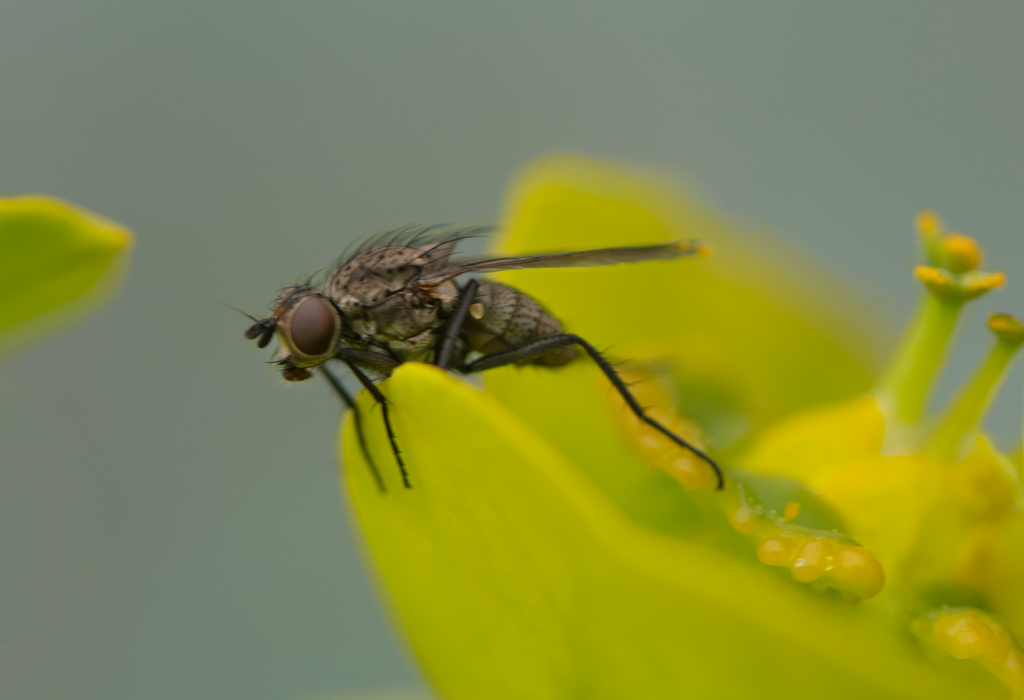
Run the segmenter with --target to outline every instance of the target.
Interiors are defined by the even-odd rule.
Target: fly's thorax
[[[416,247],[390,244],[375,246],[358,253],[331,274],[326,285],[327,293],[343,312],[347,325],[346,332],[354,336],[356,347],[385,347],[394,358],[404,361],[432,359],[434,332],[443,324],[445,314],[456,304],[459,290],[452,280],[426,283],[421,282],[421,277],[443,265],[451,251],[452,245]]]
[[[374,306],[385,302],[389,297],[404,291],[414,291],[415,283],[421,276],[443,267],[454,246],[454,242],[420,247],[392,244],[377,245],[358,253],[330,274],[326,286],[326,293],[347,313],[349,308],[360,306]],[[443,297],[447,291],[453,304],[457,291],[453,283],[420,290],[418,296],[433,297]],[[443,304],[447,300],[439,299]]]
[[[418,249],[400,245],[380,245],[358,253],[333,272],[327,280],[326,293],[344,309],[382,303],[390,296],[406,288],[419,273],[421,266],[416,263],[420,255]]]
[[[439,333],[433,328],[429,328],[416,335],[387,341],[387,348],[391,356],[403,362],[415,361],[432,363],[435,359]]]
[[[378,350],[401,362],[412,361],[433,362],[439,330],[445,324],[436,305],[403,306],[397,298],[376,307],[355,309],[351,318],[346,317],[347,328],[355,337],[347,342],[354,347]]]
[[[283,289],[274,305],[273,315],[277,320],[277,334],[280,341],[278,356],[285,370],[303,369],[320,365],[336,355],[339,349],[342,330],[342,316],[330,300],[310,285],[295,285]],[[290,381],[297,381],[311,377],[308,372],[293,371],[283,371],[283,376]]]

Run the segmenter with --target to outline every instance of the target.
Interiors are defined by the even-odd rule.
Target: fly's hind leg
[[[704,452],[647,415],[613,367],[596,348],[579,336],[572,334],[559,334],[536,341],[522,347],[483,356],[460,367],[460,371],[466,373],[486,370],[518,362],[542,355],[558,348],[575,345],[581,347],[595,362],[625,401],[631,410],[639,419],[660,432],[680,446],[690,451],[708,463],[714,469],[717,479],[717,489],[724,488],[724,476],[718,464]]]
[[[343,386],[338,379],[326,366],[322,366],[321,371],[328,382],[345,405],[352,410],[355,428],[360,449],[368,465],[372,475],[381,493],[386,493],[386,488],[381,475],[372,457],[367,445],[363,425],[361,413],[354,399]]]

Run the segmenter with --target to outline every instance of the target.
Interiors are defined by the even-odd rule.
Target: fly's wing
[[[601,266],[662,259],[667,260],[690,256],[707,256],[711,249],[709,244],[693,239],[655,245],[608,248],[582,251],[516,256],[486,256],[452,259],[444,269],[421,276],[418,282],[434,284],[472,272],[491,272],[514,269]]]

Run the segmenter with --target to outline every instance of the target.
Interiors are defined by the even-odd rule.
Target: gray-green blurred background
[[[385,622],[359,565],[339,499],[333,454],[337,402],[320,382],[285,387],[242,342],[245,320],[221,303],[263,309],[283,282],[322,267],[356,237],[394,224],[474,221],[495,215],[506,180],[521,164],[542,153],[566,151],[655,166],[680,174],[707,201],[745,227],[768,226],[857,289],[893,329],[907,316],[915,294],[907,273],[914,247],[911,219],[920,208],[933,207],[954,227],[983,239],[994,267],[1009,270],[1012,284],[980,305],[1024,313],[1024,196],[1024,6],[1019,2],[353,2],[172,2],[0,0],[0,191],[53,193],[132,227],[138,239],[130,278],[111,303],[86,325],[0,369],[0,697],[16,699],[295,699],[419,683]],[[1006,446],[1020,429],[1021,375],[1018,367],[989,425]],[[952,369],[963,377],[988,343],[977,312]]]

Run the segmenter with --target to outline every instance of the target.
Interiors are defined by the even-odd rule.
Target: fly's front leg
[[[716,473],[718,490],[724,488],[724,476],[718,464],[704,452],[647,415],[613,367],[596,348],[579,336],[572,334],[560,334],[533,342],[525,346],[484,356],[462,366],[459,371],[466,373],[486,370],[518,362],[542,355],[558,348],[575,345],[583,348],[599,367],[638,418],[663,434],[677,444],[693,453],[708,463]]]
[[[449,322],[436,359],[436,365],[445,370],[449,369],[451,358],[455,345],[461,332],[470,307],[474,300],[479,283],[476,279],[470,279],[464,287],[456,310]]]
[[[338,353],[338,358],[343,360],[357,378],[381,406],[384,423],[391,447],[399,468],[405,488],[412,488],[397,442],[391,423],[388,407],[389,402],[372,380],[348,357],[347,348]]]
[[[343,386],[335,375],[325,366],[321,366],[322,374],[347,407],[352,410],[355,427],[357,434],[357,439],[362,453],[368,464],[373,477],[381,493],[386,493],[386,488],[381,475],[371,455],[366,442],[361,413],[354,399]]]

